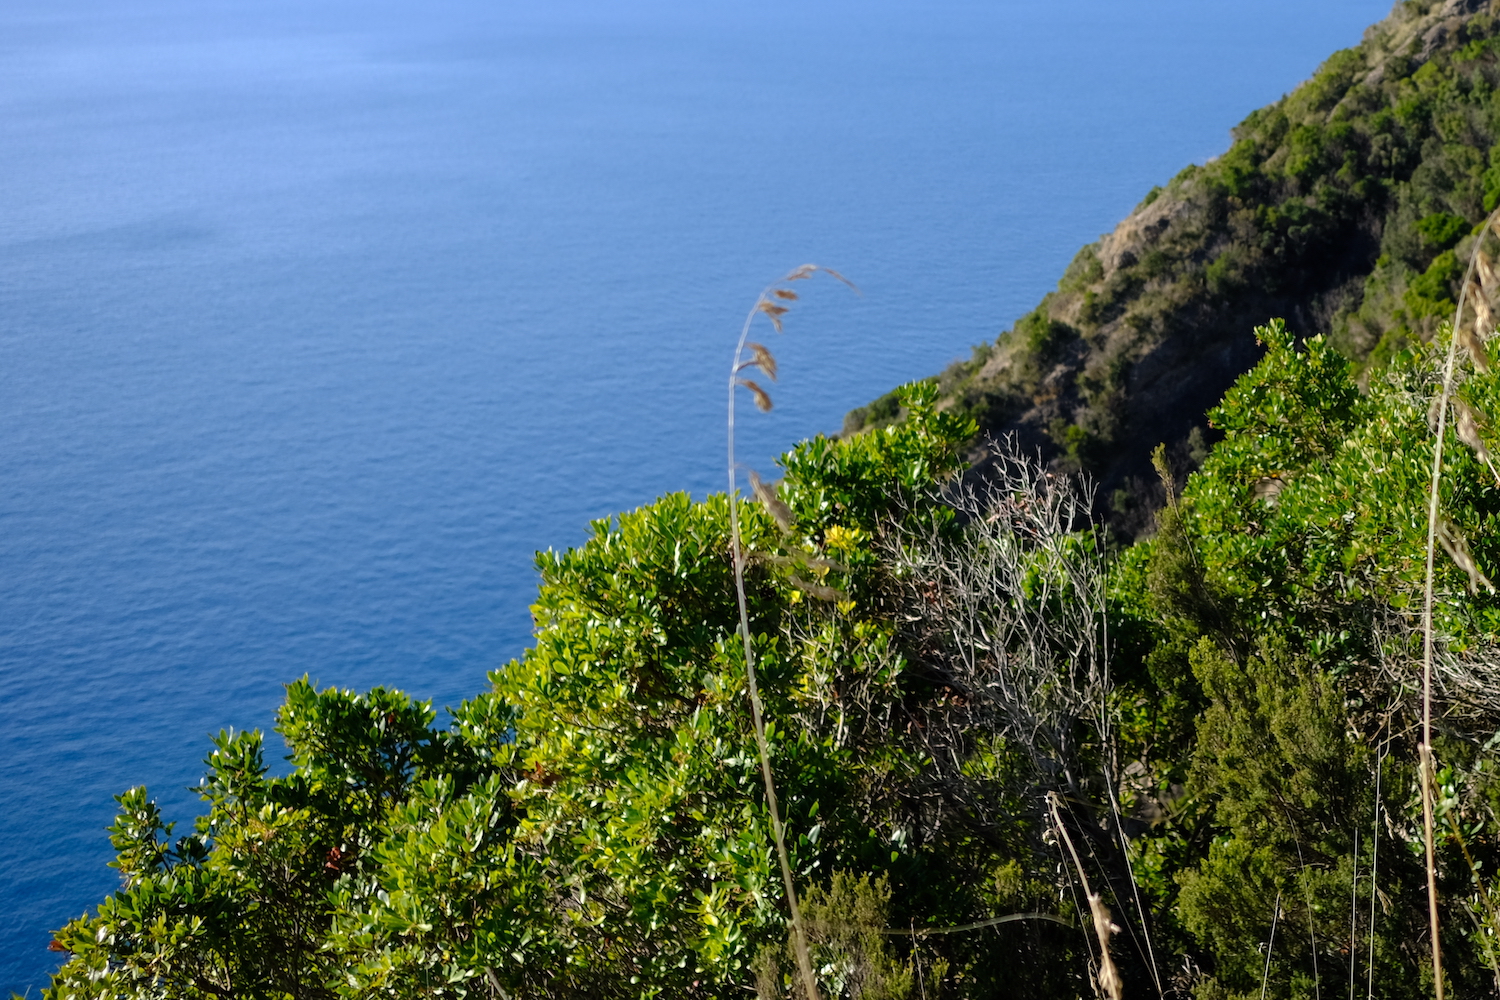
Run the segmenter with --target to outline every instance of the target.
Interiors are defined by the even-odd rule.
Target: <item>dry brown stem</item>
[[[1120,932],[1101,896],[1092,890],[1084,868],[1061,815],[1058,805],[1058,796],[1052,792],[1048,799],[1056,829],[1068,848],[1088,903],[1101,954],[1097,981],[1100,992],[1110,1000],[1122,1000],[1124,987],[1123,980],[1111,954],[1110,943],[1113,934]]]
[[[1423,618],[1422,732],[1419,748],[1424,841],[1435,1000],[1444,1000],[1445,990],[1442,970],[1436,865],[1433,794],[1434,766],[1432,751],[1432,686],[1436,642],[1433,627],[1435,555],[1440,539],[1451,556],[1459,561],[1447,532],[1443,532],[1440,511],[1440,489],[1449,405],[1453,397],[1459,345],[1466,345],[1476,366],[1487,367],[1487,356],[1481,339],[1489,330],[1464,328],[1465,307],[1473,297],[1483,302],[1483,319],[1489,321],[1489,303],[1483,301],[1487,292],[1473,280],[1477,268],[1486,285],[1493,281],[1488,259],[1480,270],[1486,234],[1500,222],[1500,211],[1491,214],[1475,243],[1455,312],[1444,365],[1437,410],[1432,469],[1430,479],[1424,587]],[[1465,565],[1473,584],[1477,585],[1474,570]]]

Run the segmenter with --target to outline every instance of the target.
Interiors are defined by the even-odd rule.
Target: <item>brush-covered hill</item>
[[[1115,230],[1079,251],[1054,290],[996,341],[935,377],[946,404],[976,418],[984,433],[1017,432],[1027,447],[1039,447],[1061,467],[1088,470],[1099,480],[1120,528],[1144,525],[1150,451],[1159,441],[1175,447],[1183,461],[1202,454],[1203,413],[1261,356],[1251,329],[1271,317],[1284,317],[1297,335],[1327,334],[1340,351],[1364,368],[1379,367],[1407,342],[1429,336],[1438,318],[1452,311],[1466,239],[1500,197],[1500,22],[1487,0],[1405,0],[1358,45],[1332,55],[1309,81],[1238,125],[1229,151],[1203,166],[1189,166],[1162,188],[1154,188]],[[849,413],[846,433],[887,423],[899,415],[894,395]]]

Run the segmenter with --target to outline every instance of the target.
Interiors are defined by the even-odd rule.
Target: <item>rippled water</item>
[[[54,963],[47,932],[94,903],[114,885],[105,834],[115,792],[146,782],[173,817],[188,818],[209,730],[268,725],[285,681],[306,674],[325,685],[392,685],[452,705],[527,643],[533,550],[580,542],[589,520],[681,488],[701,494],[721,483],[721,383],[737,323],[762,283],[809,259],[845,270],[866,295],[822,287],[790,318],[775,413],[748,421],[748,451],[755,465],[904,379],[930,373],[998,333],[1049,289],[1076,248],[1110,227],[1155,183],[1226,148],[1229,125],[1294,85],[1386,11],[1384,0],[1145,0],[733,3],[274,0],[10,0],[0,8],[0,980],[0,990],[41,986]]]

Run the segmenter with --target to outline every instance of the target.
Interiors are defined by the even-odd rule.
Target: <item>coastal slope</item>
[[[1127,535],[1149,523],[1153,489],[1148,455],[1157,443],[1168,444],[1181,471],[1195,464],[1212,434],[1202,414],[1262,355],[1251,330],[1271,317],[1282,317],[1299,336],[1324,333],[1365,372],[1379,367],[1406,345],[1429,336],[1440,317],[1451,312],[1472,230],[1500,198],[1500,23],[1487,0],[1407,0],[1366,32],[1360,45],[1333,54],[1307,82],[1234,127],[1229,151],[1202,166],[1190,165],[1163,187],[1153,189],[1115,230],[1079,251],[1054,290],[999,338],[935,377],[945,404],[977,419],[982,441],[1012,432],[1062,470],[1089,472],[1101,486],[1102,505]],[[887,424],[900,415],[893,395],[849,413],[845,433]],[[988,451],[980,442],[970,457],[982,467]]]

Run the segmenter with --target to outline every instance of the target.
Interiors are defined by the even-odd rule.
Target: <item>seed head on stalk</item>
[[[738,523],[737,476],[738,469],[735,457],[735,418],[736,390],[743,387],[751,394],[758,409],[768,412],[772,407],[771,397],[758,383],[741,375],[746,369],[755,367],[774,383],[778,368],[774,357],[764,345],[747,341],[751,326],[758,313],[766,316],[778,333],[784,332],[782,319],[791,307],[779,303],[797,301],[797,293],[783,286],[824,272],[858,292],[855,286],[835,270],[808,263],[795,269],[762,292],[746,318],[735,350],[730,374],[727,427],[729,505],[733,566],[740,630],[744,651],[747,688],[774,839],[786,894],[795,956],[806,997],[811,1000],[819,999],[784,834],[770,761],[763,718],[763,709],[758,691],[744,584],[745,557]],[[775,492],[751,473],[758,495]],[[787,514],[784,503],[778,508],[771,505],[773,516]]]
[[[1434,787],[1436,767],[1432,750],[1432,676],[1435,651],[1434,615],[1436,550],[1440,547],[1468,574],[1471,590],[1494,587],[1474,562],[1462,538],[1440,513],[1440,487],[1448,418],[1458,378],[1459,347],[1463,348],[1477,371],[1488,371],[1489,359],[1485,341],[1494,334],[1492,302],[1498,290],[1495,263],[1486,255],[1485,243],[1492,230],[1500,236],[1500,209],[1490,215],[1475,241],[1455,311],[1442,374],[1441,388],[1435,404],[1434,450],[1429,489],[1423,612],[1422,616],[1423,648],[1421,741],[1419,747],[1419,769],[1429,913],[1430,951],[1436,1000],[1444,1000],[1445,994],[1441,955],[1434,820]],[[1473,413],[1466,404],[1457,408],[1457,432],[1460,439],[1485,458],[1482,442],[1477,448],[1478,432]],[[1465,327],[1466,307],[1473,316],[1472,325]]]

